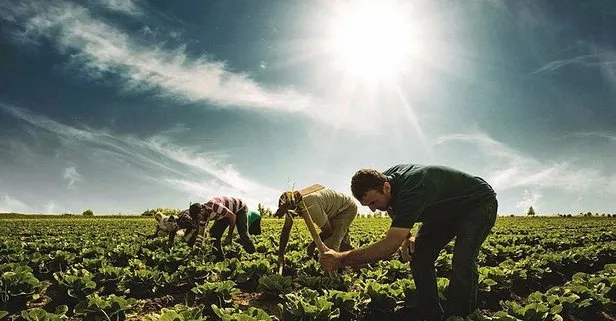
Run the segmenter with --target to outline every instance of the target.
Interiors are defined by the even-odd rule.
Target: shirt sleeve
[[[423,184],[419,183],[411,188],[401,191],[397,197],[392,207],[393,213],[393,217],[391,227],[406,228],[412,228],[421,214],[422,214],[426,206],[426,199]]]
[[[210,204],[212,209],[212,213],[209,215],[211,218],[216,220],[221,219],[225,217],[229,214],[233,214],[233,212],[228,208],[224,205],[224,203],[216,201],[212,201]]]

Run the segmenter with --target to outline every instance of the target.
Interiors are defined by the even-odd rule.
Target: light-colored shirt
[[[344,211],[351,206],[355,204],[351,197],[331,189],[323,189],[303,196],[303,202],[307,208],[309,214],[316,225],[320,228],[333,219],[338,214]]]

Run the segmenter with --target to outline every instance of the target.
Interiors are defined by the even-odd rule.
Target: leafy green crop
[[[75,307],[74,311],[76,316],[83,315],[85,320],[104,321],[102,320],[111,321],[122,321],[126,319],[126,313],[136,304],[137,300],[133,298],[126,299],[124,296],[119,297],[113,294],[111,295],[102,297],[95,293],[95,294],[88,295],[87,300],[81,302]]]
[[[312,238],[303,224],[294,224],[285,256],[283,275],[277,275],[277,244],[282,220],[263,218],[263,235],[251,236],[258,251],[249,255],[236,243],[224,247],[227,260],[213,263],[208,242],[204,249],[204,255],[194,254],[183,240],[177,237],[172,248],[165,249],[166,237],[147,239],[134,231],[152,230],[154,218],[103,218],[91,217],[17,218],[3,219],[0,215],[0,233],[4,236],[0,241],[0,318],[11,320],[165,320],[170,321],[199,320],[336,320],[413,319],[421,310],[410,264],[401,262],[398,252],[382,261],[340,270],[336,277],[327,277],[317,260],[306,255],[306,247]],[[529,320],[616,320],[616,218],[536,218],[499,218],[492,232],[481,247],[478,259],[479,271],[479,310],[466,317],[452,317],[448,321]],[[351,227],[352,242],[356,248],[380,240],[389,227],[390,219],[358,218]],[[435,263],[438,294],[446,308],[454,245],[451,241],[439,254]]]

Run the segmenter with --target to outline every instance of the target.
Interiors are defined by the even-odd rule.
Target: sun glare
[[[345,7],[339,8],[338,13],[331,21],[330,32],[330,49],[334,56],[334,62],[337,67],[358,78],[366,78],[370,79],[396,76],[404,69],[417,43],[413,43],[412,34],[414,32],[411,19],[407,16],[408,12],[394,2],[384,0],[382,1],[359,1],[347,3]]]

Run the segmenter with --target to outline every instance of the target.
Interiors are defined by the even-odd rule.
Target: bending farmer
[[[329,250],[320,257],[321,264],[326,270],[331,271],[347,265],[356,265],[373,262],[387,258],[402,245],[402,252],[412,257],[411,266],[418,294],[418,304],[424,314],[423,318],[430,320],[441,320],[447,315],[465,316],[476,310],[478,279],[477,258],[480,247],[492,229],[497,215],[497,201],[495,193],[489,184],[482,179],[448,167],[402,164],[391,167],[382,173],[372,169],[363,169],[356,172],[351,181],[351,187],[354,197],[373,211],[377,209],[387,211],[392,219],[391,226],[384,239],[363,248],[351,251],[341,252]],[[447,314],[442,307],[438,295],[434,264],[440,252],[454,237],[456,239],[453,252],[452,272],[447,297]],[[410,232],[415,222],[422,222],[415,238],[412,238]]]
[[[236,225],[240,239],[240,243],[245,250],[249,253],[254,253],[255,249],[254,245],[248,235],[247,212],[247,206],[241,199],[223,196],[213,198],[205,203],[194,203],[186,210],[181,213],[177,219],[173,217],[157,217],[157,234],[161,235],[169,234],[169,239],[168,246],[172,245],[176,233],[181,230],[184,230],[184,237],[191,246],[195,249],[200,249],[203,244],[205,235],[205,230],[209,221],[215,221],[209,231],[212,241],[216,261],[224,260],[224,254],[221,241],[224,231],[229,227],[225,244],[231,244],[235,227]],[[260,224],[260,219],[254,223]]]
[[[278,260],[279,267],[284,264],[284,255],[293,223],[293,215],[301,215],[304,211],[309,214],[316,226],[320,227],[321,233],[318,235],[328,248],[338,250],[347,250],[352,249],[349,232],[349,227],[357,215],[357,206],[351,197],[333,190],[324,188],[303,196],[299,191],[293,192],[289,191],[282,194],[279,199],[279,207],[274,215],[279,218],[285,217],[285,222],[280,237]],[[313,256],[316,246],[313,240],[307,248],[308,255]]]

